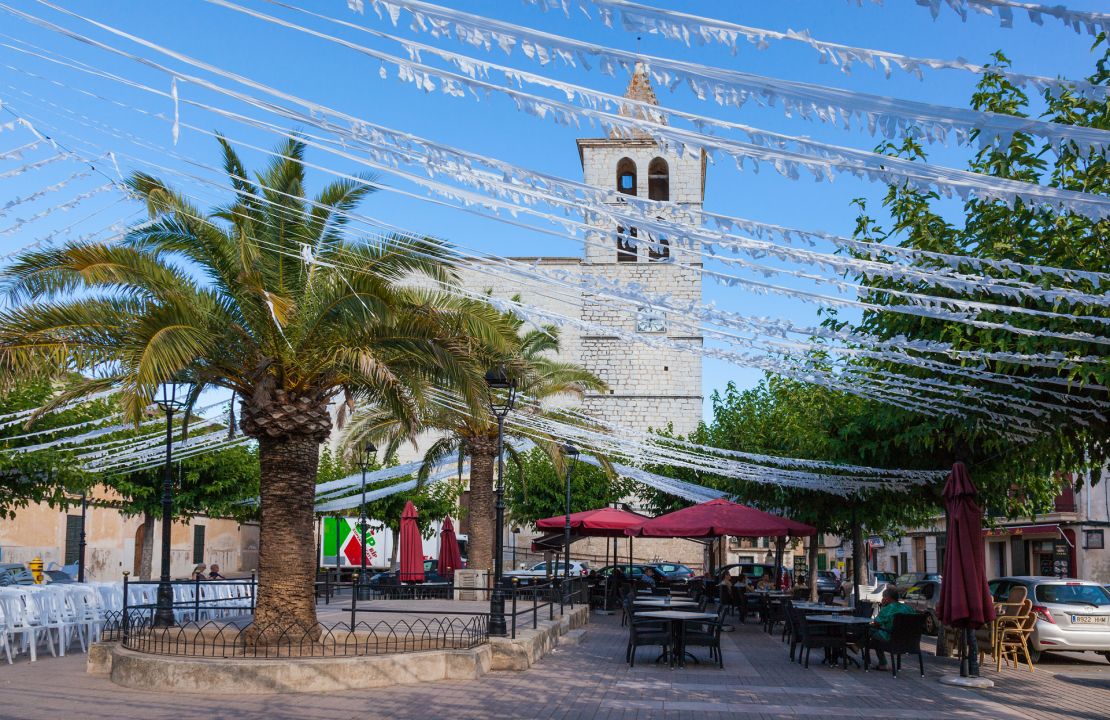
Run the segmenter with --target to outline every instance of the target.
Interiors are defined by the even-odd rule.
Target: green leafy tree
[[[506,468],[506,485],[505,500],[508,517],[516,525],[533,525],[537,520],[564,514],[566,489],[565,470],[572,461],[566,460],[563,469],[557,467],[549,455],[540,448],[534,448],[511,458]],[[622,501],[632,493],[638,484],[615,475],[603,468],[579,460],[571,473],[571,513],[604,507],[614,502]]]
[[[990,507],[1005,515],[1032,515],[1048,509],[1059,488],[1058,472],[1092,468],[1095,481],[1108,458],[1110,431],[1108,418],[1054,410],[1032,419],[1033,441],[1014,438],[985,422],[982,414],[924,416],[884,406],[861,423],[863,433],[875,437],[874,456],[879,465],[910,458],[942,468],[960,459],[972,466],[974,478]],[[1105,273],[1110,265],[1110,222],[1030,206],[973,198],[964,203],[962,223],[944,219],[937,194],[891,185],[882,203],[891,220],[888,228],[869,215],[867,204],[858,200],[857,238],[872,242],[993,260],[1005,260]],[[1026,335],[923,317],[873,311],[865,313],[858,328],[880,338],[944,341],[959,349],[1031,354],[1059,353],[1085,360],[1048,367],[1015,362],[985,361],[982,369],[1010,375],[1024,384],[1024,391],[996,383],[960,382],[1006,396],[985,406],[998,413],[1012,414],[1029,402],[1067,403],[1074,408],[1106,408],[1109,371],[1106,346],[1044,336],[1043,331],[1082,332],[1105,336],[1107,325],[1094,320],[1021,316],[994,311],[982,314],[983,319],[1041,331]],[[1097,194],[1110,194],[1110,164],[1097,150],[1083,151],[1070,141],[1053,150],[1026,133],[1016,133],[1007,147],[988,141],[975,155],[968,168],[979,173]],[[1110,106],[1103,100],[1084,99],[1066,91],[1058,96],[1045,95],[1044,119],[1067,125],[1110,129]],[[1030,98],[1001,74],[987,72],[972,97],[972,108],[1024,117],[1029,113]],[[882,305],[904,302],[884,292],[890,289],[919,290],[942,296],[997,303],[1001,298],[985,291],[963,294],[908,282],[860,278],[870,289],[868,300]],[[1015,269],[994,273],[1009,283],[1024,282],[1040,288],[1103,294],[1108,288],[1094,280],[1066,281],[1052,274],[1036,275]],[[1062,300],[1056,303],[1024,299],[1022,307],[1107,319],[1106,307]],[[879,150],[922,162],[928,157],[918,140],[909,136],[900,143],[883,145]],[[1088,83],[1110,86],[1110,48],[1104,47]],[[868,361],[858,368],[889,370],[926,378],[938,375],[906,366]],[[1007,68],[1010,60],[996,52],[993,68]],[[1106,37],[1100,37],[1094,48],[1105,46]]]
[[[336,397],[387,408],[400,423],[414,425],[428,386],[448,383],[479,416],[485,408],[484,369],[472,357],[475,343],[498,349],[505,345],[504,319],[485,304],[458,300],[448,294],[414,286],[414,276],[445,284],[458,281],[448,264],[446,246],[438,241],[391,238],[378,243],[352,244],[345,233],[347,215],[371,190],[367,183],[345,179],[331,183],[311,200],[306,196],[304,144],[292,138],[276,149],[273,160],[253,181],[229,143],[220,140],[232,194],[228,204],[205,212],[157,178],[136,172],[127,184],[147,202],[151,220],[133,229],[123,243],[83,242],[21,253],[2,274],[10,306],[0,314],[0,368],[17,374],[46,360],[90,375],[86,381],[55,398],[55,403],[108,388],[118,390],[122,409],[130,420],[140,421],[159,384],[185,372],[203,387],[229,388],[240,399],[241,429],[259,442],[261,514],[259,601],[256,610],[255,641],[270,642],[289,623],[315,628],[314,496],[320,445],[333,430],[328,405]]]
[[[97,400],[42,417],[33,428],[28,428],[27,421],[31,417],[12,419],[6,427],[0,428],[0,518],[13,517],[18,509],[33,503],[45,502],[64,509],[84,490],[88,489],[96,478],[82,469],[80,463],[74,461],[76,449],[69,445],[32,449],[71,434],[63,428],[104,417],[113,411],[109,400]],[[0,396],[0,414],[11,414],[23,411],[33,411],[45,404],[64,387],[64,378],[47,378],[40,375],[11,384]]]

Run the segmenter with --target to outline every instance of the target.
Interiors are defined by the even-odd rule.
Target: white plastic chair
[[[7,588],[0,591],[0,603],[3,603],[7,630],[13,641],[18,635],[20,639],[20,652],[28,651],[32,662],[37,661],[37,647],[44,638],[52,655],[57,655],[48,629],[40,624],[40,612],[31,590]]]
[[[65,587],[77,612],[77,619],[79,630],[83,630],[86,642],[90,644],[100,640],[103,626],[106,619],[105,609],[101,597],[96,588],[80,584],[76,584]]]
[[[9,665],[13,663],[10,645],[11,642],[10,637],[11,635],[4,603],[2,598],[0,598],[0,645],[2,645]]]
[[[59,654],[63,657],[77,630],[76,614],[71,605],[67,607],[66,594],[47,586],[31,589],[30,596],[33,603],[37,605],[38,625],[48,631],[53,629],[56,635]],[[83,638],[81,642],[83,648]]]

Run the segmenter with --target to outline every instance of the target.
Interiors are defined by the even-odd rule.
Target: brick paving
[[[360,692],[222,697],[132,691],[85,673],[83,654],[0,666],[0,719],[75,718],[83,720],[239,718],[269,720],[312,718],[454,719],[541,718],[556,720],[684,720],[688,718],[872,718],[918,720],[1031,718],[1035,720],[1103,720],[1110,716],[1110,664],[1094,655],[1046,658],[1035,670],[984,671],[998,686],[981,692],[940,685],[939,676],[956,671],[955,660],[926,657],[926,678],[919,677],[911,659],[897,680],[884,672],[836,669],[814,664],[807,670],[788,661],[786,646],[754,625],[742,625],[724,636],[724,670],[707,663],[674,670],[652,663],[656,651],[641,647],[635,669],[624,663],[625,633],[616,617],[593,617],[581,644],[560,647],[527,672],[492,673],[476,681],[433,683]]]

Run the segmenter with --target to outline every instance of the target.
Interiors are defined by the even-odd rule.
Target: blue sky
[[[369,121],[573,180],[582,178],[574,138],[601,136],[602,129],[566,127],[520,113],[505,98],[452,98],[379,76],[379,63],[354,52],[196,0],[163,3],[84,0],[65,3],[69,9],[167,47]],[[991,51],[1003,49],[1020,72],[1081,78],[1092,70],[1091,37],[1077,34],[1050,20],[1040,28],[1019,17],[1013,29],[1001,29],[996,19],[974,16],[965,23],[946,10],[936,21],[912,0],[887,0],[884,6],[840,0],[784,0],[779,2],[651,0],[655,4],[774,30],[806,30],[820,39],[914,55],[986,62]],[[83,74],[0,46],[0,101],[73,149],[92,156],[113,148],[123,173],[152,163],[206,177],[217,177],[201,166],[219,164],[214,142],[203,133],[184,128],[175,148],[167,119],[174,111],[169,99]],[[797,43],[778,43],[761,52],[743,42],[735,56],[721,46],[687,47],[652,36],[642,38],[575,16],[570,19],[512,0],[487,1],[441,0],[452,7],[610,46],[856,91],[965,107],[976,78],[969,73],[930,70],[922,81],[895,70],[891,79],[860,65],[849,75],[817,62],[816,52]],[[875,213],[883,187],[841,175],[834,183],[787,180],[770,169],[741,172],[725,159],[708,168],[706,208],[715,212],[848,235],[854,227],[853,197],[868,198]],[[537,235],[503,223],[384,192],[367,201],[363,212],[389,223],[501,255],[572,255],[581,251],[576,242]],[[874,148],[879,139],[862,132],[785,117],[781,108],[725,108],[698,100],[683,88],[658,91],[662,105],[862,149]],[[140,209],[106,193],[12,233],[3,233],[16,220],[50,207],[48,197],[0,218],[0,253],[8,253],[60,228],[74,226],[73,234],[95,231]],[[350,13],[344,0],[297,3],[320,13],[609,92],[622,93],[628,79],[554,64],[542,68],[515,52],[511,57],[410,33],[406,17],[397,30],[373,16]],[[33,46],[148,84],[166,94],[170,89],[167,76],[0,13],[0,45]],[[705,299],[732,310],[815,325],[816,307],[772,296],[755,295],[706,282]],[[62,162],[0,182],[0,205],[69,176],[79,165]],[[181,122],[223,132],[240,141],[271,148],[276,138],[182,104]],[[29,0],[13,0],[11,6],[150,58],[158,56]],[[732,380],[745,387],[757,382],[760,372],[706,359],[703,384],[706,394]],[[241,4],[395,53],[396,45],[310,21],[261,0],[242,0]],[[970,151],[960,147],[931,147],[933,161],[962,167]],[[53,196],[58,203],[105,180],[95,175]],[[213,103],[216,96],[186,83],[178,86],[181,98]],[[0,153],[29,141],[19,130],[0,134]],[[363,168],[317,156],[327,166],[355,173]],[[1105,9],[1105,2],[1075,0],[1068,5],[1077,9]],[[215,199],[203,184],[192,185],[208,203]],[[263,155],[244,149],[247,159],[257,164]],[[23,163],[49,155],[40,148]],[[111,162],[96,167],[114,177]],[[945,206],[954,218],[960,206],[948,202]],[[0,162],[0,174],[19,162]],[[383,176],[385,182],[402,188],[405,184]]]

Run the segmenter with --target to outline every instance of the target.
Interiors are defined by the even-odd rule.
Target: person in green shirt
[[[915,609],[900,601],[898,590],[892,586],[888,586],[883,593],[880,609],[877,614],[871,629],[872,646],[878,656],[878,669],[885,669],[885,656],[882,651],[885,645],[889,642],[895,616],[901,614],[909,614],[916,613]]]

